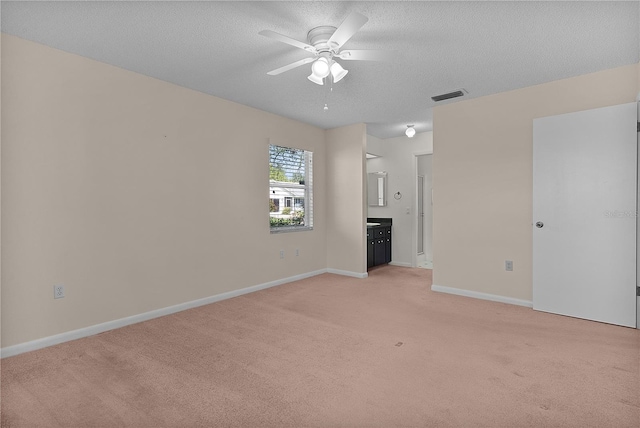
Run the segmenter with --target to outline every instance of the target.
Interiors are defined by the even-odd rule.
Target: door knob
[[[543,228],[544,224],[545,223],[538,221],[540,222],[536,222],[535,225],[538,228]]]

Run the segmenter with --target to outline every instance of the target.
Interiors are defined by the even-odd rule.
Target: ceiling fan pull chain
[[[332,81],[331,75],[329,75],[325,78],[329,81],[327,82],[330,82],[328,91],[326,90],[325,89],[324,100],[324,105],[323,109],[326,113],[329,109],[327,101],[328,95],[328,93],[332,91],[333,79]]]

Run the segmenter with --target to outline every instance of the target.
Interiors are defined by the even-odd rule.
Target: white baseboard
[[[533,305],[532,301],[523,300],[509,297],[491,294],[473,291],[455,288],[432,284],[431,289],[433,291],[457,295],[498,302],[522,306],[532,308]]]
[[[343,275],[352,276],[361,275],[351,272],[328,269],[319,270],[297,275],[215,295],[131,316],[51,336],[7,347],[0,349],[0,358],[8,357],[78,339],[90,336],[118,328],[201,306],[268,288],[303,279],[329,272]]]
[[[388,263],[390,265],[404,267],[412,267],[411,263],[402,262],[398,262],[392,261]]]
[[[325,270],[328,273],[336,274],[340,275],[353,277],[362,279],[368,277],[368,273],[367,272],[361,273],[355,272],[336,269],[330,268],[329,268]]]

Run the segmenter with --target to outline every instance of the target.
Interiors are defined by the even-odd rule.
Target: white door
[[[631,327],[636,327],[636,256],[637,104],[631,103],[621,105],[537,119],[533,123],[533,308],[538,310]]]

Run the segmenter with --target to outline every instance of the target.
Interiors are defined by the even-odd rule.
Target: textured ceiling
[[[1,27],[4,32],[223,98],[325,128],[361,122],[367,123],[368,134],[381,138],[401,136],[407,124],[415,124],[419,133],[432,128],[432,96],[462,88],[468,90],[467,99],[638,62],[640,58],[640,11],[638,1],[614,2],[235,2],[1,2]],[[352,10],[365,15],[369,20],[354,37],[345,44],[345,49],[379,49],[396,51],[395,62],[341,61],[350,74],[332,87],[316,85],[307,80],[310,64],[276,76],[268,76],[266,72],[309,56],[304,51],[259,35],[259,31],[269,29],[304,42],[309,29],[322,25],[338,26]],[[330,110],[322,111],[326,101]]]

